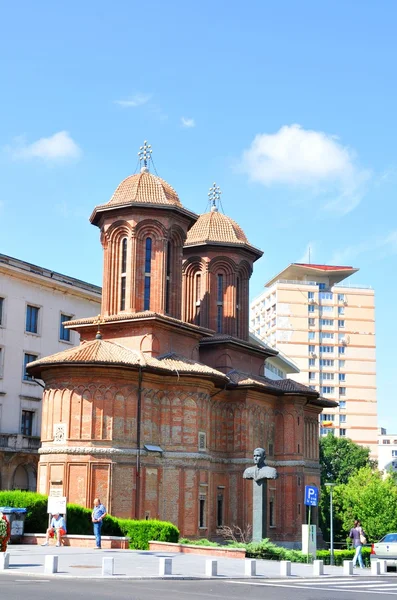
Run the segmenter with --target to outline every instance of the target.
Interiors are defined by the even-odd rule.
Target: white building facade
[[[367,286],[345,285],[344,280],[359,270],[351,267],[293,263],[265,284],[265,291],[250,304],[250,327],[254,334],[266,343],[287,355],[298,367],[300,372],[294,379],[313,388],[323,396],[338,402],[339,406],[320,417],[328,426],[319,428],[322,436],[332,432],[335,436],[348,437],[358,444],[370,447],[372,456],[376,457],[378,448],[377,427],[375,313],[374,290]]]
[[[387,434],[386,429],[380,427],[378,438],[378,468],[380,471],[384,471],[385,474],[389,472],[397,472],[397,434]]]
[[[63,327],[63,322],[84,316],[96,316],[100,311],[101,288],[5,255],[0,254],[0,489],[36,490],[36,468],[40,443],[42,386],[26,374],[25,365],[42,356],[57,352],[79,344],[78,334]]]

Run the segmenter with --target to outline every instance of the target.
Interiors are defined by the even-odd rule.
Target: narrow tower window
[[[223,316],[223,274],[218,274],[217,279],[217,332],[220,333],[222,332]]]
[[[240,277],[237,277],[236,282],[236,334],[238,338],[240,334]]]
[[[152,239],[147,237],[145,244],[145,265],[144,288],[144,310],[150,310],[150,298],[151,276],[151,267],[152,245]]]
[[[168,242],[167,247],[167,252],[166,275],[166,296],[165,311],[168,315],[169,314],[170,302],[170,292],[171,286],[170,288],[171,272],[171,244],[172,243]]]
[[[127,260],[127,238],[123,238],[121,246],[121,267],[120,290],[120,310],[125,310],[126,290],[126,282]]]
[[[200,325],[200,314],[201,292],[201,275],[202,274],[198,273],[195,278],[195,323],[196,325]]]

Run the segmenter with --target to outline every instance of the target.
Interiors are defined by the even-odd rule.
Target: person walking
[[[102,522],[107,513],[105,506],[101,502],[99,498],[94,498],[94,506],[93,510],[92,515],[93,528],[96,541],[96,548],[99,549],[101,548],[101,534]]]
[[[353,545],[355,549],[355,554],[353,560],[353,567],[356,567],[358,560],[360,568],[364,568],[364,565],[362,555],[362,549],[363,545],[367,542],[365,533],[363,529],[359,520],[354,520],[354,527],[350,531],[349,536],[353,541]]]
[[[55,513],[52,517],[50,525],[46,532],[46,541],[40,545],[45,546],[49,546],[49,539],[54,537],[56,533],[57,541],[56,546],[59,547],[61,546],[62,538],[67,533],[66,528],[66,523],[64,517],[59,514],[60,513]]]

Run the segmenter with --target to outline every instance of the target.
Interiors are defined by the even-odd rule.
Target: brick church
[[[335,405],[310,389],[289,379],[276,381],[264,377],[265,361],[278,352],[249,338],[249,281],[254,263],[263,253],[251,244],[238,224],[218,210],[218,187],[211,188],[212,210],[199,216],[184,207],[172,186],[149,171],[151,149],[145,142],[140,153],[142,169],[120,183],[109,202],[96,206],[89,221],[99,228],[104,257],[102,306],[100,317],[70,321],[68,327],[80,333],[80,346],[31,362],[28,372],[45,382],[38,484],[39,493],[66,495],[69,502],[91,507],[94,497],[99,496],[112,515],[129,518],[157,518],[175,523],[185,537],[214,537],[221,525],[237,525],[244,529],[252,522],[252,482],[242,478],[245,467],[252,465],[252,450],[259,445],[267,451],[267,464],[278,469],[279,479],[267,481],[266,534],[272,540],[291,544],[300,540],[305,514],[303,499],[305,484],[319,484],[318,416],[324,407]]]

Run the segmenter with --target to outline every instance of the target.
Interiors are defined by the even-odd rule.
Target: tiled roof
[[[287,378],[288,379],[274,380],[274,383],[279,387],[286,393],[303,393],[311,395],[318,396],[318,392],[306,386],[291,379]]]
[[[219,243],[248,244],[249,243],[242,229],[235,221],[223,214],[217,211],[211,211],[211,212],[200,215],[198,219],[188,232],[185,246],[201,243],[215,242]]]
[[[183,207],[176,192],[167,182],[155,175],[149,172],[143,172],[129,176],[120,183],[109,202],[100,206],[101,208],[105,206],[120,206],[135,203],[146,203],[160,205],[173,205]]]
[[[60,364],[82,364],[101,365],[106,364],[131,366],[136,367],[140,366],[151,369],[160,370],[169,374],[195,374],[213,377],[227,381],[227,376],[220,372],[208,366],[178,354],[174,353],[167,354],[158,358],[154,358],[139,351],[133,350],[114,342],[98,339],[88,342],[84,342],[79,346],[40,359],[29,364],[26,368],[31,369],[47,365]]]
[[[273,356],[278,354],[278,351],[262,343],[257,343],[251,339],[248,341],[226,334],[216,333],[203,339],[199,341],[201,345],[209,345],[217,343],[227,343],[227,342],[236,344],[241,345],[245,347],[250,348],[261,351]]]
[[[251,386],[258,387],[265,390],[268,390],[274,393],[275,392],[280,395],[282,395],[282,391],[279,387],[274,385],[275,381],[263,376],[256,376],[239,371],[235,369],[227,373],[227,375],[232,383],[238,386]]]

